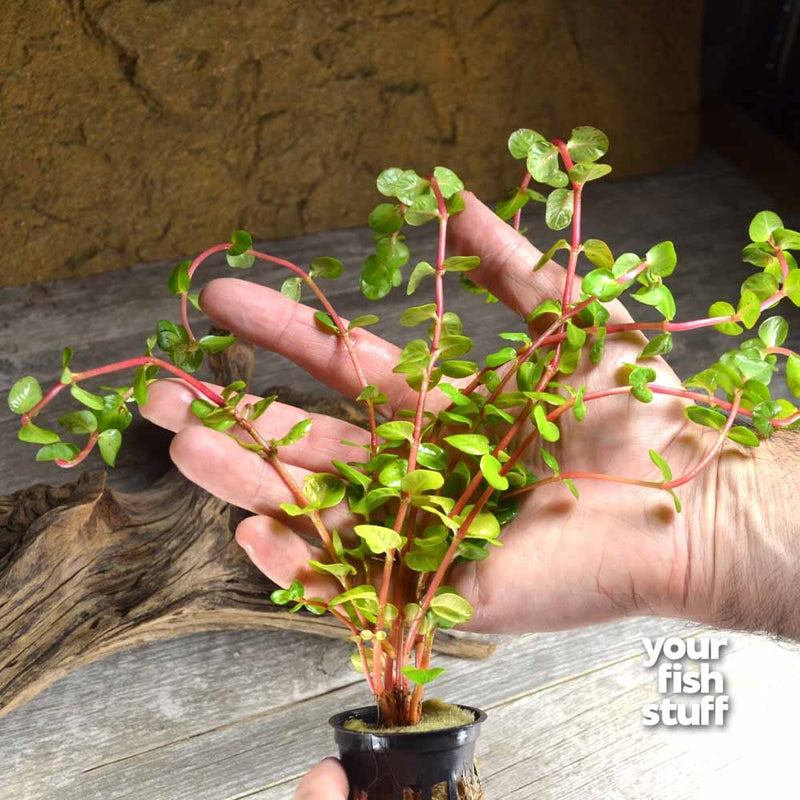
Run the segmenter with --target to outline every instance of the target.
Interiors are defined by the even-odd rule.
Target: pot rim
[[[432,744],[446,740],[456,740],[461,743],[477,738],[480,724],[487,720],[487,713],[481,709],[458,703],[453,703],[458,707],[474,714],[474,720],[461,725],[427,731],[382,733],[366,731],[356,731],[345,728],[345,723],[351,719],[375,718],[377,709],[374,705],[355,708],[340,712],[330,717],[328,721],[333,728],[336,741],[338,742],[354,744],[359,741],[368,741],[375,745],[399,747],[404,744],[418,746],[424,744]]]

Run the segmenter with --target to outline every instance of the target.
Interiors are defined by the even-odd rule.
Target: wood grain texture
[[[142,646],[80,668],[0,720],[0,799],[59,800],[72,797],[108,800],[288,800],[300,775],[333,747],[325,722],[329,713],[369,700],[359,679],[346,667],[346,643],[284,630],[209,632]],[[595,628],[501,641],[502,659],[465,663],[443,658],[442,696],[486,706],[491,714],[479,746],[489,799],[711,800],[767,792],[775,780],[779,797],[795,784],[792,723],[800,712],[798,656],[794,648],[759,638],[735,635],[736,648],[724,662],[734,705],[728,726],[721,731],[645,731],[638,720],[642,703],[656,698],[654,676],[642,669],[639,637],[688,632],[686,626],[671,620],[634,619]],[[681,316],[702,315],[713,300],[735,298],[738,283],[750,270],[739,261],[750,215],[774,203],[724,160],[711,154],[693,166],[662,175],[594,187],[586,208],[586,236],[603,236],[615,250],[643,252],[653,243],[673,237],[681,260],[673,284]],[[168,265],[149,265],[95,278],[0,291],[1,392],[21,373],[56,378],[60,345],[73,344],[81,366],[137,352],[158,317],[175,318],[174,302],[163,291]],[[110,489],[130,492],[145,488],[168,471],[168,436],[143,423],[138,426],[109,481]],[[340,255],[352,273],[370,248],[368,232],[352,229],[271,244],[272,251],[304,263],[321,254]],[[55,478],[74,479],[31,460],[29,447],[15,441],[12,415],[0,409],[0,492]],[[496,348],[495,333],[508,328],[510,315],[455,294],[453,306],[476,335],[479,354]],[[677,338],[670,360],[684,376],[724,350],[730,340],[720,334],[705,332]],[[298,389],[319,388],[302,371],[271,354],[257,354],[256,387],[284,383]],[[383,317],[378,331],[401,343],[408,334],[397,322],[405,297],[394,296],[374,308]],[[335,305],[346,315],[364,307],[351,282],[334,288]],[[800,312],[791,306],[792,347],[800,347]],[[283,275],[263,270],[251,277],[277,288]],[[533,222],[532,239],[545,244],[555,237]],[[424,231],[416,240],[415,255],[432,243]],[[224,273],[222,265],[208,269],[207,278]],[[125,292],[115,294],[115,286],[126,277]]]
[[[115,652],[159,640],[201,631],[275,627],[344,639],[349,632],[332,618],[290,613],[269,600],[275,586],[254,567],[234,538],[234,522],[241,514],[173,472],[149,489],[129,494],[107,488],[104,472],[85,473],[74,487],[34,487],[0,500],[0,716],[22,704],[73,669]],[[442,636],[438,651],[470,657],[487,657],[494,648],[489,642]]]

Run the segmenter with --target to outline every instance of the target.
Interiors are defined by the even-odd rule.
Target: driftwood
[[[285,628],[340,638],[348,633],[341,625],[325,617],[289,613],[269,600],[272,585],[251,563],[234,539],[235,526],[244,513],[209,495],[174,471],[146,491],[125,494],[108,488],[103,471],[84,473],[74,485],[55,487],[39,485],[0,498],[0,716],[23,703],[74,668],[123,649],[179,635],[204,631],[270,627]],[[489,655],[494,647],[480,640],[439,636],[439,651],[476,659]],[[308,409],[357,420],[358,408],[343,401],[291,397]],[[243,347],[240,364],[220,363],[215,371],[227,382],[247,375],[251,362]],[[278,388],[283,397],[292,392]]]

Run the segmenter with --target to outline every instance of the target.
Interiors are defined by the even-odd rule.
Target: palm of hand
[[[581,480],[579,503],[560,485],[550,485],[522,496],[519,516],[504,530],[503,543],[486,561],[455,566],[449,579],[475,606],[472,630],[516,632],[568,627],[643,610],[670,613],[686,603],[691,528],[708,513],[697,481],[683,488],[684,514],[677,515],[667,494],[635,486]],[[294,519],[292,531],[281,520],[280,503],[291,501],[289,493],[260,457],[241,449],[228,437],[200,426],[187,408],[194,395],[179,381],[160,381],[152,386],[145,416],[177,433],[170,453],[185,476],[224,499],[258,514],[242,522],[236,536],[259,568],[281,586],[299,577],[314,596],[331,596],[339,585],[309,569],[307,559],[325,557],[301,535],[312,532]],[[563,417],[561,442],[547,447],[559,460],[562,471],[594,472],[650,479],[658,474],[647,453],[651,448],[666,456],[678,474],[697,462],[709,445],[702,435],[687,432],[681,399],[660,397],[648,405],[624,395],[595,400],[583,422]],[[203,307],[215,321],[245,339],[289,357],[331,387],[353,397],[360,389],[334,338],[318,336],[312,310],[268,289],[234,279],[214,280],[202,294]],[[537,250],[468,194],[466,210],[452,220],[453,243],[460,252],[481,255],[482,265],[470,275],[522,316],[548,297],[561,297],[565,272],[552,262],[534,275],[530,269],[540,256]],[[318,416],[307,439],[281,451],[299,481],[309,472],[330,470],[331,459],[362,460],[362,450],[342,445],[341,440],[366,441],[365,432],[345,422]],[[398,348],[360,329],[353,338],[368,370],[367,379],[388,393],[390,410],[409,406],[409,390],[401,376],[392,373]],[[624,362],[633,362],[645,342],[641,334],[609,337],[605,356],[599,367],[581,367],[569,382],[590,392],[621,384],[616,372]],[[281,436],[307,413],[276,402],[257,424],[269,438]],[[660,384],[678,387],[680,381],[662,359],[654,362]],[[350,521],[345,509],[327,510],[329,525],[345,529]],[[526,460],[536,474],[546,474],[535,445]],[[631,321],[623,306],[612,303],[612,323]],[[431,399],[446,406],[447,400],[438,392]]]

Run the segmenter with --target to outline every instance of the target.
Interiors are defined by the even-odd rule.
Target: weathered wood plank
[[[63,795],[80,788],[82,797],[109,800],[138,797],[184,800],[227,798],[292,779],[333,748],[326,718],[340,709],[370,702],[362,682],[347,667],[347,648],[338,643],[321,643],[281,633],[279,637],[264,635],[260,652],[249,637],[240,657],[225,665],[224,648],[216,647],[207,657],[200,644],[200,657],[210,659],[205,685],[197,690],[198,668],[190,659],[188,681],[183,663],[165,673],[163,668],[173,660],[162,658],[159,649],[143,649],[159,661],[153,666],[145,657],[142,675],[136,670],[136,652],[113,657],[70,676],[0,722],[0,752],[8,752],[15,767],[7,773],[13,788],[30,792],[33,800],[40,800],[32,782],[47,776]],[[449,671],[438,681],[437,692],[446,698],[490,707],[640,652],[639,636],[687,630],[687,626],[673,620],[630,619],[614,625],[505,640],[498,658],[470,664],[445,656],[438,659]],[[84,730],[82,739],[76,742],[56,733],[66,707],[82,707],[94,696],[108,697],[108,706],[93,708],[88,714],[68,715],[70,727]],[[120,675],[131,683],[119,694],[115,688]],[[308,675],[317,679],[316,692],[309,693]],[[280,700],[283,682],[290,688]]]
[[[763,791],[765,778],[777,787],[789,786],[794,779],[793,738],[781,724],[775,725],[777,704],[788,723],[800,709],[800,692],[796,688],[800,672],[798,653],[766,639],[734,634],[727,654],[720,664],[727,678],[734,709],[723,729],[644,728],[641,723],[641,706],[658,698],[654,674],[642,667],[641,650],[588,673],[539,687],[511,701],[484,705],[489,714],[477,750],[487,797],[525,800],[703,800],[748,796],[748,792]],[[250,793],[228,796],[224,800],[290,800],[296,777]]]

